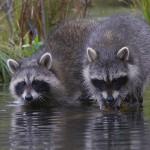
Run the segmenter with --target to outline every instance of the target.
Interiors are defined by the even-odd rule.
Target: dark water
[[[24,108],[18,105],[14,105],[11,98],[10,98],[7,86],[1,86],[0,89],[1,93],[0,94],[0,150],[63,150],[128,150],[132,149],[139,150],[143,149],[144,150],[149,149],[150,145],[150,99],[147,93],[145,94],[144,105],[144,109],[132,108],[125,110],[117,111],[115,112],[111,111],[103,112],[99,110],[97,106],[80,106],[62,107],[52,108],[48,110],[35,110]]]

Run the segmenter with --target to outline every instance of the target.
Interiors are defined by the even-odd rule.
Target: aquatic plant
[[[6,64],[6,59],[11,58],[17,59],[18,61],[18,59],[23,57],[23,55],[22,51],[20,51],[19,47],[17,45],[13,45],[12,43],[1,42],[0,45],[0,82],[8,82],[10,78],[10,73],[8,68]]]
[[[44,43],[45,42],[41,40],[40,42],[38,36],[36,36],[34,40],[33,40],[31,44],[29,41],[29,36],[26,36],[25,41],[26,42],[22,45],[21,49],[22,47],[21,51],[22,50],[24,58],[25,57],[29,57],[37,51]]]
[[[38,37],[35,38],[32,42],[33,43],[29,43],[29,39],[28,35],[25,39],[25,44],[19,46],[13,43],[13,45],[10,41],[9,43],[5,42],[6,43],[2,42],[0,44],[0,82],[8,82],[10,78],[10,73],[8,68],[6,64],[6,60],[9,58],[13,58],[13,59],[17,60],[21,59],[25,57],[29,57],[36,52],[39,48],[41,46],[44,44],[44,41],[39,41]]]
[[[137,12],[144,16],[144,17],[148,24],[150,24],[150,0],[131,0],[131,3],[128,4],[132,5],[130,6],[136,10],[136,12]]]

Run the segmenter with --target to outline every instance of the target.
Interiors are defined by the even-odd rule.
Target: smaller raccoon
[[[12,74],[13,75],[10,84],[10,91],[12,95],[16,100],[20,100],[25,104],[29,104],[33,105],[37,104],[42,105],[40,104],[56,105],[61,103],[65,103],[64,92],[65,94],[63,87],[55,75],[52,71],[52,59],[51,54],[47,52],[47,53],[44,54],[39,58],[34,57],[30,59],[26,59],[20,62],[18,62],[12,59],[8,59],[7,62],[8,67]],[[62,100],[61,98],[60,100],[60,93],[61,95]]]
[[[85,86],[91,94],[93,98],[97,100],[101,109],[104,109],[106,107],[116,107],[120,106],[121,102],[126,99],[130,98],[134,102],[138,103],[141,105],[143,101],[143,89],[146,84],[150,74],[150,27],[142,20],[137,17],[130,15],[117,15],[106,20],[101,24],[94,29],[87,41],[85,47],[88,54],[82,59],[84,60],[83,65],[83,74],[85,81]]]

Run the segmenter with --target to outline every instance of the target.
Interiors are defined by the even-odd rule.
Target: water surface
[[[101,150],[130,150],[130,149],[134,150],[149,149],[150,145],[149,138],[150,140],[150,98],[148,92],[146,92],[144,100],[144,109],[139,109],[135,107],[127,110],[113,111],[108,111],[106,112],[98,110],[100,109],[96,106],[82,106],[60,107],[41,110],[30,109],[14,104],[11,97],[9,95],[8,86],[0,86],[0,146],[0,150]]]

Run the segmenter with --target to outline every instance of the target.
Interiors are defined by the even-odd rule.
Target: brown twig
[[[45,11],[44,4],[43,0],[40,0],[41,9],[42,19],[43,28],[44,36],[45,40],[47,36],[46,25]]]

